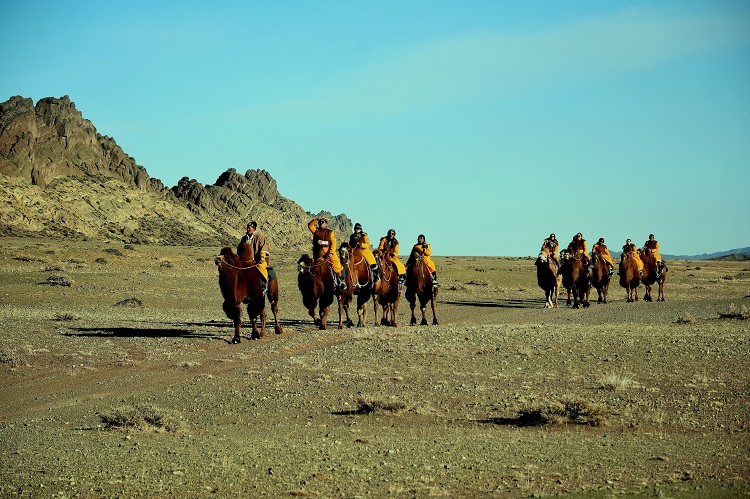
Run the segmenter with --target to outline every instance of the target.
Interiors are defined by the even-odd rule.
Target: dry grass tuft
[[[58,321],[63,321],[68,322],[75,321],[79,319],[79,317],[69,313],[57,313],[55,316],[55,320]]]
[[[72,280],[65,276],[58,276],[54,275],[47,278],[47,284],[54,286],[63,286],[68,287],[72,285]]]
[[[143,302],[140,300],[136,298],[129,298],[124,300],[123,300],[114,304],[114,306],[118,306],[125,307],[135,308],[143,306]]]
[[[693,324],[697,322],[696,318],[692,315],[689,313],[683,313],[679,315],[675,321],[678,324]]]
[[[598,381],[601,388],[606,390],[615,391],[629,388],[636,384],[632,376],[628,375],[622,375],[612,372],[601,377]]]
[[[728,311],[724,313],[720,313],[720,318],[725,319],[733,319],[746,320],[750,319],[750,309],[745,305],[736,306],[735,304],[730,304]]]
[[[406,405],[400,402],[387,402],[378,400],[368,401],[360,398],[357,402],[358,406],[357,413],[364,414],[370,414],[379,411],[391,412],[395,413],[406,409]]]
[[[133,407],[127,407],[115,408],[108,412],[99,414],[100,421],[104,424],[106,429],[134,429],[143,431],[174,432],[178,431],[180,427],[179,421],[173,416],[165,411],[159,409],[152,406],[137,405]]]
[[[28,365],[25,357],[21,353],[14,351],[0,350],[0,365],[6,366],[11,368],[15,368],[24,366]]]
[[[518,424],[522,426],[537,426],[549,424],[564,424],[571,423],[592,426],[602,426],[606,424],[603,412],[598,406],[581,400],[564,400],[547,405],[543,405],[526,407],[519,410]]]

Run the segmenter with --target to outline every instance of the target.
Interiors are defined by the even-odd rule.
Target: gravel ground
[[[282,293],[281,316],[284,333],[231,346],[232,327],[223,315],[214,258],[219,248],[127,246],[97,242],[54,242],[0,237],[0,325],[0,495],[35,497],[218,497],[541,496],[750,497],[750,382],[749,262],[671,261],[665,303],[625,303],[625,291],[614,283],[609,303],[575,311],[564,306],[545,311],[531,258],[437,258],[442,286],[438,301],[439,326],[408,327],[409,307],[402,297],[398,327],[335,328],[338,317],[334,310],[328,331],[318,331],[309,320],[296,287],[296,254],[274,255]]]

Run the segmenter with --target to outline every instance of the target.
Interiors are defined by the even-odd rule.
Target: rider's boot
[[[437,277],[436,272],[432,272],[431,275],[433,286],[434,287],[439,287],[440,285]]]
[[[370,267],[372,271],[374,282],[378,282],[380,279],[379,273],[377,272],[378,268],[377,262],[376,264],[371,265]]]

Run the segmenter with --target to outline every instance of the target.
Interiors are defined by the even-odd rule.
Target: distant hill
[[[750,247],[746,247],[716,253],[695,255],[669,255],[663,254],[662,257],[666,260],[707,260],[718,259],[742,260],[750,258]]]
[[[235,245],[244,233],[245,222],[252,219],[259,223],[259,229],[267,235],[273,247],[309,249],[311,237],[306,224],[314,216],[324,216],[329,219],[329,226],[342,235],[352,232],[352,221],[344,214],[334,216],[327,212],[314,215],[278,193],[276,180],[265,170],[249,170],[243,175],[230,168],[220,175],[214,184],[205,186],[184,176],[175,187],[167,188],[120,148],[112,138],[98,134],[93,124],[82,116],[68,97],[40,99],[35,106],[31,99],[15,96],[0,105],[0,186],[5,195],[0,202],[0,235],[61,239],[65,238],[114,240],[131,243],[152,243],[182,245]]]

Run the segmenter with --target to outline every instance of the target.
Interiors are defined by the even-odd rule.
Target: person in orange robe
[[[346,285],[341,273],[343,268],[336,250],[336,238],[333,230],[327,228],[327,220],[323,218],[313,218],[308,224],[308,228],[313,235],[313,254],[316,255],[321,249],[324,257],[332,266],[336,280],[335,286],[341,289],[345,289]]]
[[[395,229],[388,229],[387,236],[381,237],[379,244],[379,250],[389,254],[397,269],[399,281],[400,285],[405,279],[406,270],[404,264],[398,259],[399,245],[398,241],[395,237],[396,233]]]
[[[421,255],[423,261],[426,265],[431,275],[433,284],[436,288],[439,284],[436,273],[436,266],[431,257],[432,253],[430,244],[426,243],[426,239],[424,235],[420,234],[418,237],[417,242],[412,249],[412,253],[416,253]]]
[[[360,223],[355,223],[353,233],[350,237],[349,243],[352,248],[360,247],[362,251],[363,256],[370,267],[371,267],[374,280],[378,281],[380,278],[377,272],[377,262],[372,252],[371,245],[368,234],[364,232]]]
[[[622,247],[623,251],[623,254],[627,254],[636,261],[638,266],[639,272],[642,276],[642,270],[643,272],[644,265],[638,253],[636,245],[632,243],[631,239],[627,239],[626,244]]]
[[[593,245],[591,254],[592,256],[592,261],[595,253],[599,253],[609,265],[609,269],[608,272],[611,277],[614,272],[614,263],[610,253],[605,243],[604,238],[599,238],[599,240]]]

